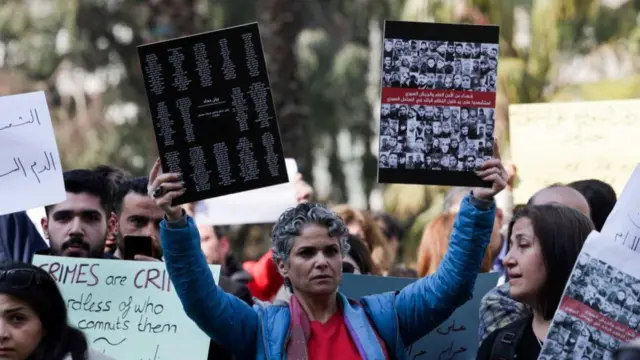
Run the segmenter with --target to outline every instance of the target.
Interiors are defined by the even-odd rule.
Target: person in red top
[[[345,322],[342,308],[340,307],[338,311],[331,316],[324,324],[320,321],[314,320],[310,321],[310,328],[308,340],[309,360],[327,360],[325,359],[357,360],[362,359],[356,345],[350,336]],[[389,359],[386,347],[382,341],[378,338],[385,359]]]
[[[270,250],[265,254],[257,261],[247,261],[243,263],[243,269],[251,275],[251,280],[247,285],[252,296],[262,301],[271,301],[285,282],[279,273],[272,257],[274,252]]]

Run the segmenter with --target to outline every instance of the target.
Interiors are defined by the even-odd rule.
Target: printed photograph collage
[[[611,265],[583,253],[578,260],[564,295],[575,300],[606,317],[606,326],[611,329],[632,333],[639,337],[640,325],[640,280],[615,268]],[[610,332],[599,330],[593,322],[589,322],[571,315],[561,307],[554,318],[552,327],[545,342],[545,348],[541,354],[540,360],[549,360],[561,358],[586,360],[609,359],[615,350],[624,342],[613,336]]]
[[[495,109],[491,108],[416,105],[382,102],[381,110],[379,169],[423,169],[435,171],[474,171],[493,155],[493,138],[495,122]],[[384,39],[382,88],[427,89],[448,91],[495,92],[498,44],[460,42]]]

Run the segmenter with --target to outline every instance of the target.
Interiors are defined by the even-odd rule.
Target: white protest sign
[[[151,262],[42,256],[36,255],[32,263],[42,268],[52,275],[57,282],[66,301],[69,314],[69,321],[85,333],[91,348],[117,359],[206,359],[211,341],[185,313],[162,262]],[[220,265],[210,265],[214,282],[218,282],[220,271]]]
[[[0,97],[0,112],[2,116],[0,120],[0,200],[0,215],[57,203],[67,199],[63,181],[61,163],[46,99],[43,91]]]
[[[512,158],[517,167],[517,178],[513,194],[515,203],[526,203],[531,196],[540,189],[552,184],[559,183],[567,184],[574,181],[588,179],[598,179],[610,184],[619,195],[622,190],[629,175],[637,163],[640,152],[640,144],[637,140],[640,100],[617,100],[613,101],[596,101],[561,103],[519,104],[509,106],[509,119],[510,145]]]
[[[608,238],[637,252],[640,252],[640,165],[638,165],[627,183],[614,208],[607,219],[600,233],[606,238]]]
[[[247,224],[268,223],[277,221],[278,217],[287,209],[296,206],[295,191],[295,179],[298,171],[295,159],[286,159],[286,166],[289,179],[288,183],[222,196],[198,202],[195,209],[195,220],[198,224],[215,225],[228,225]]]

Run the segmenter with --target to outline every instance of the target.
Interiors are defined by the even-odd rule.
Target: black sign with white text
[[[258,25],[255,23],[141,46],[138,51],[163,170],[163,172],[182,173],[187,191],[173,202],[177,205],[288,182],[280,135],[269,83]]]

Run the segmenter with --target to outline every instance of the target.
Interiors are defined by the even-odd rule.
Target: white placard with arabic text
[[[43,91],[0,97],[0,155],[0,200],[0,215],[57,203],[64,201],[66,197],[59,154],[46,99]]]
[[[614,208],[607,219],[601,231],[602,235],[606,238],[610,239],[637,252],[640,252],[640,165],[638,165],[627,183]]]

